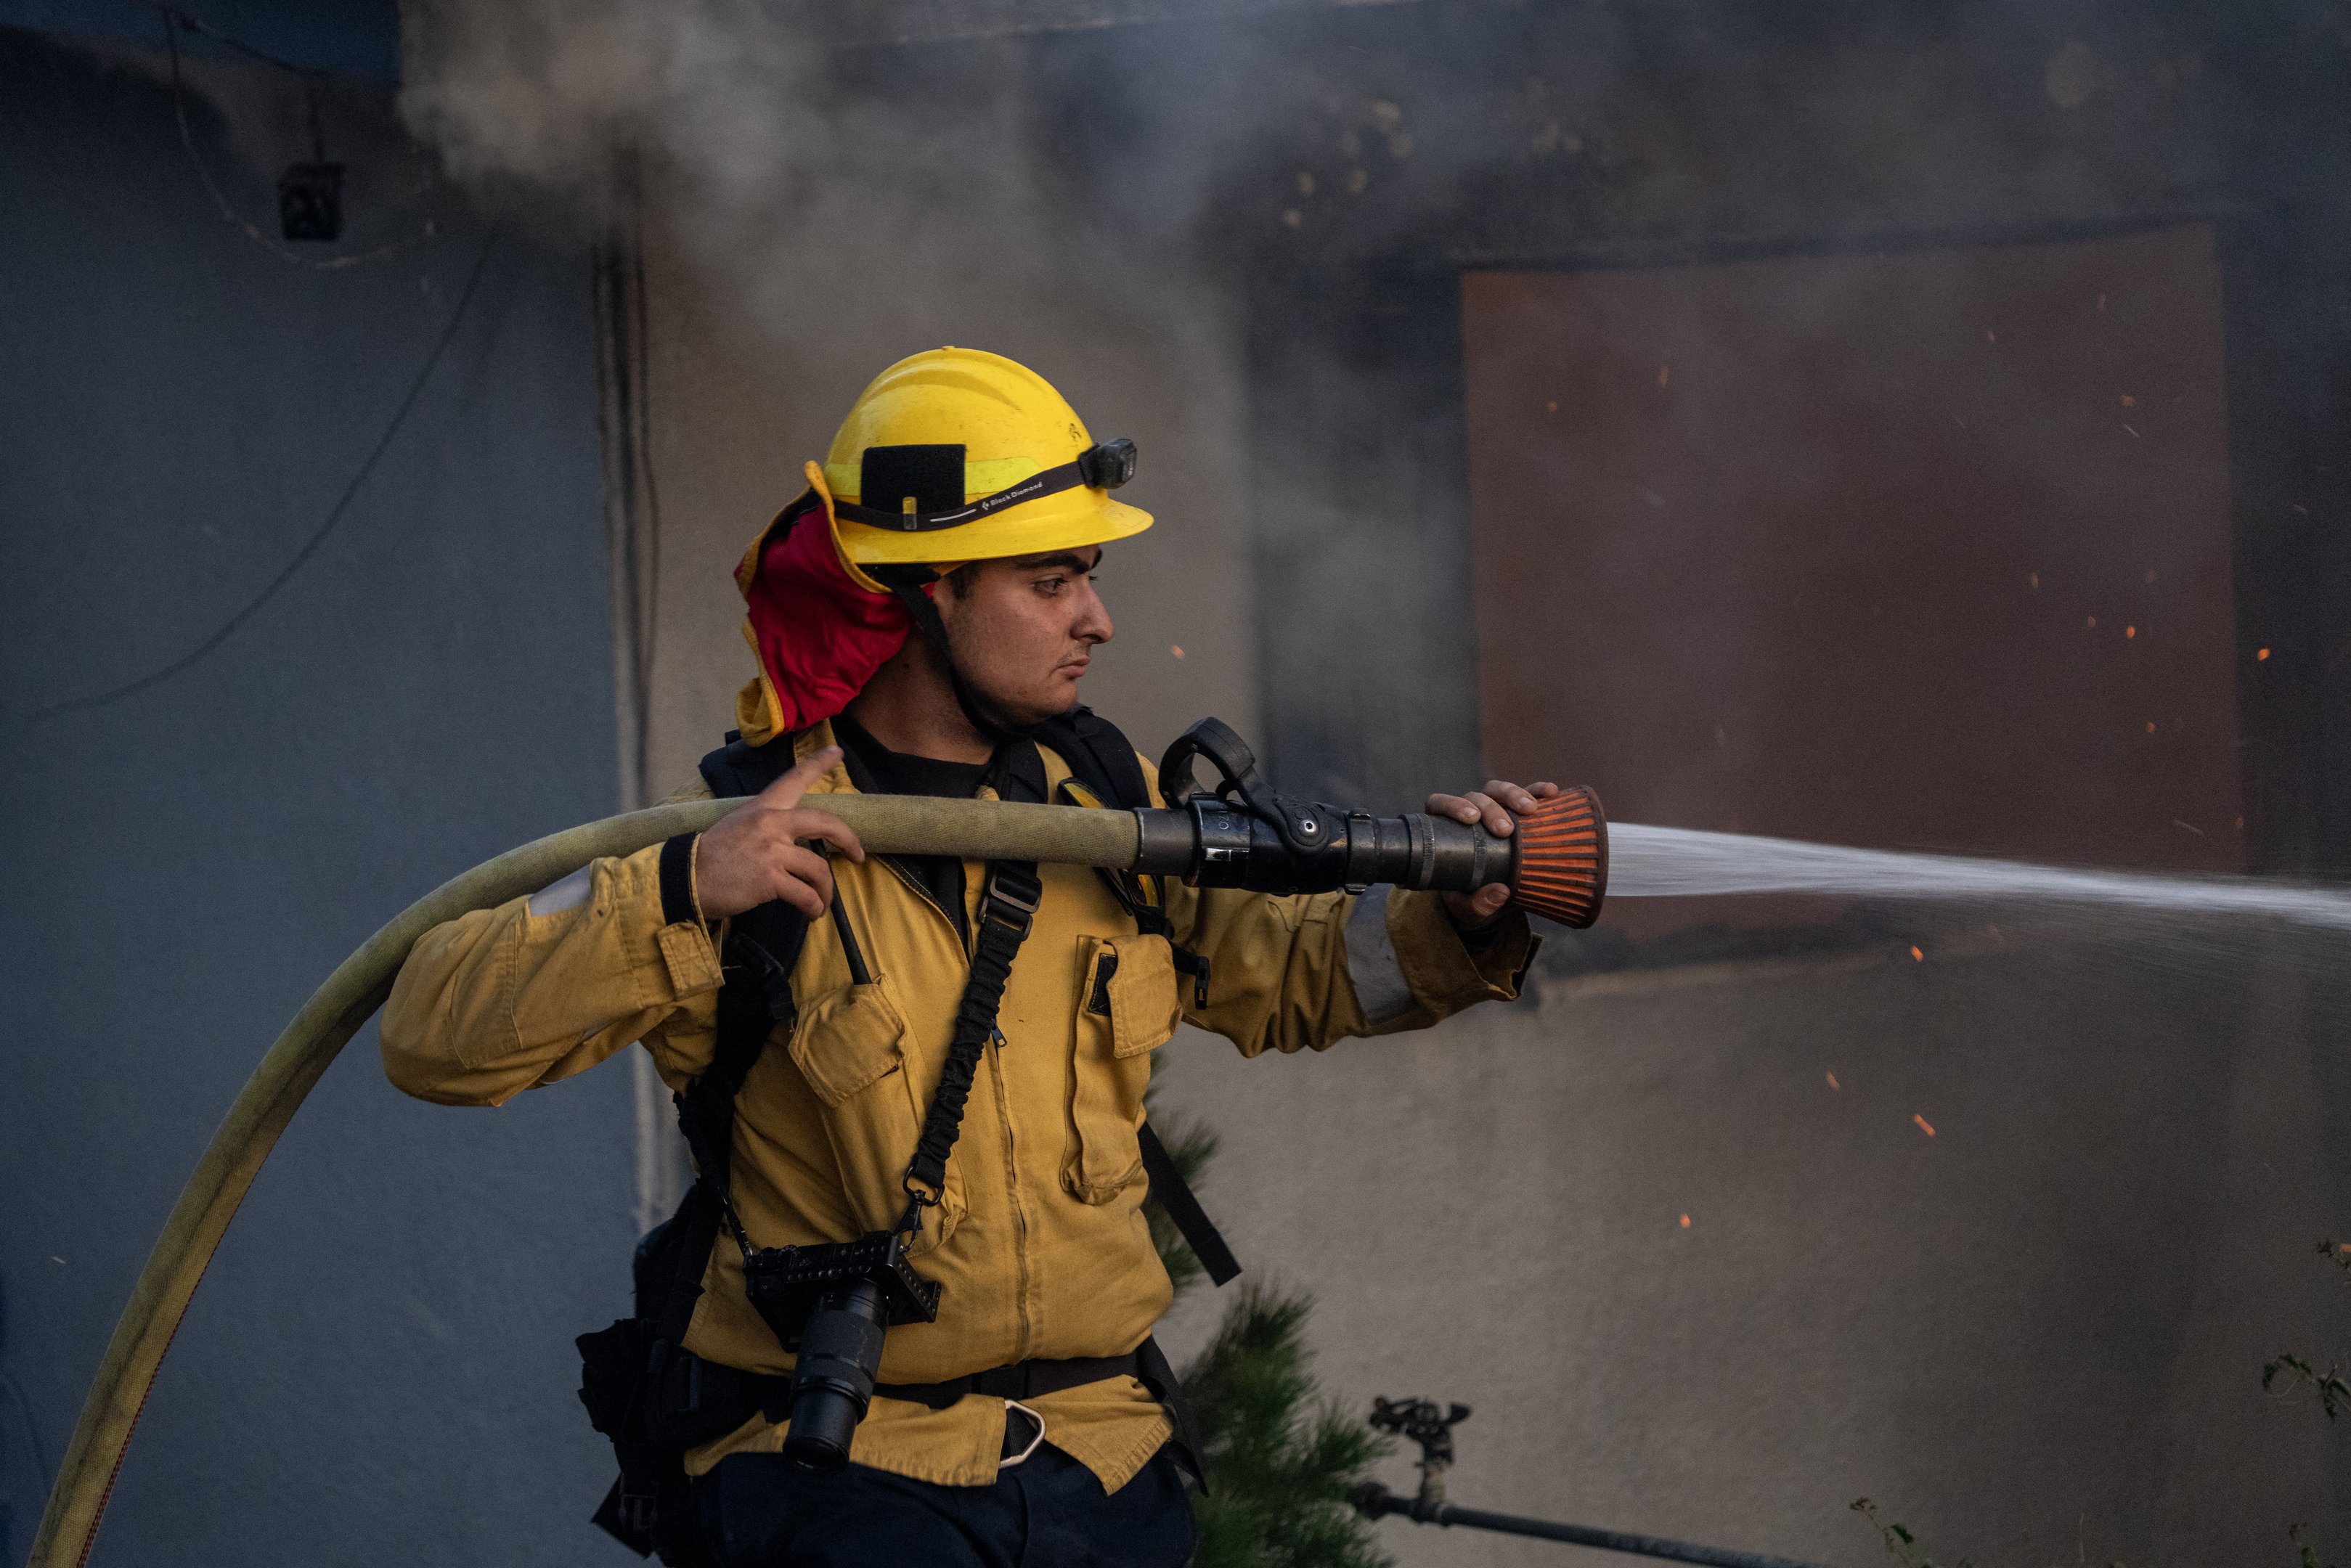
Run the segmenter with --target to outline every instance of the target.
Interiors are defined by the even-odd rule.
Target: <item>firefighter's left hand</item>
[[[1515,817],[1533,811],[1538,802],[1561,793],[1556,783],[1540,782],[1528,787],[1498,779],[1464,796],[1440,793],[1430,794],[1425,810],[1431,815],[1447,817],[1468,825],[1482,822],[1487,831],[1498,837],[1510,837],[1515,830]],[[1471,931],[1491,925],[1499,918],[1511,893],[1507,884],[1491,883],[1470,894],[1447,893],[1442,895],[1456,927]]]

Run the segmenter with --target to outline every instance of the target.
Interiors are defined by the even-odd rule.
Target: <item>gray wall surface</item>
[[[313,985],[379,923],[447,876],[526,838],[614,809],[616,739],[585,262],[512,233],[500,238],[446,355],[340,524],[278,593],[208,658],[130,699],[28,723],[32,709],[126,682],[195,647],[292,559],[379,439],[449,317],[485,235],[399,137],[382,89],[330,91],[329,149],[352,165],[350,251],[438,231],[372,264],[322,272],[269,256],[222,218],[183,151],[159,61],[106,65],[25,34],[0,33],[0,986],[9,1001],[0,1088],[0,1367],[22,1392],[53,1468],[127,1290],[175,1194],[241,1082]],[[371,1027],[330,1071],[266,1168],[194,1303],[141,1424],[94,1558],[96,1563],[569,1563],[621,1554],[586,1524],[611,1461],[577,1406],[570,1338],[623,1306],[631,1207],[630,1080],[611,1071],[488,1115],[407,1102],[382,1081]],[[209,64],[188,109],[197,147],[227,198],[273,228],[276,165],[300,152],[298,90],[276,72]],[[0,1561],[22,1558],[45,1490],[16,1398],[0,1386]]]
[[[2351,1350],[2351,1297],[2313,1243],[2342,1231],[2351,1003],[2337,932],[2320,937],[2217,927],[2158,933],[2007,912],[1942,925],[1912,910],[1910,931],[1874,950],[1574,977],[1550,958],[1520,1003],[1479,1009],[1424,1034],[1343,1043],[1324,1056],[1250,1061],[1189,1030],[1163,1056],[1162,1103],[1222,1135],[1202,1197],[1253,1279],[1316,1296],[1311,1334],[1325,1390],[1357,1415],[1379,1394],[1468,1403],[1447,1496],[1458,1504],[1847,1564],[1881,1561],[1876,1537],[1846,1508],[1863,1495],[1924,1538],[1935,1562],[2286,1565],[2299,1521],[2331,1563],[2351,1535],[2343,1441],[2308,1391],[2263,1395],[2261,1367],[2285,1350],[2327,1364]],[[1406,1568],[1582,1563],[1573,1548],[1387,1521],[1380,1538]],[[1225,1304],[1203,1286],[1181,1302],[1165,1338],[1181,1365]],[[1379,1467],[1392,1490],[1413,1490],[1408,1451]]]

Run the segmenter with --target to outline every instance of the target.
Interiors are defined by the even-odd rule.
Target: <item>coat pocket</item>
[[[1063,1163],[1062,1185],[1071,1195],[1089,1204],[1104,1204],[1144,1179],[1137,1135],[1151,1071],[1150,1052],[1172,1038],[1180,1016],[1172,949],[1164,936],[1139,936],[1112,939],[1085,937],[1082,988],[1074,1022],[1069,1148]]]
[[[925,1106],[918,1095],[903,1017],[880,983],[848,986],[818,1000],[804,1011],[789,1048],[791,1059],[815,1095],[850,1207],[866,1230],[894,1227],[907,1202],[901,1180],[918,1140]],[[918,1256],[950,1236],[966,1209],[963,1185],[951,1159],[941,1204],[926,1213],[921,1234],[908,1251]]]

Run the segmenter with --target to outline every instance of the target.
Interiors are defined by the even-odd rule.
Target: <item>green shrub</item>
[[[1311,1375],[1304,1331],[1311,1299],[1249,1284],[1238,1289],[1215,1339],[1182,1373],[1207,1472],[1207,1492],[1194,1500],[1200,1537],[1192,1568],[1386,1568],[1393,1561],[1377,1548],[1372,1525],[1347,1502],[1349,1490],[1367,1479],[1368,1466],[1392,1450],[1389,1441],[1322,1397]],[[1153,1115],[1152,1121],[1177,1169],[1196,1186],[1217,1146],[1213,1133],[1183,1119]],[[1204,1279],[1204,1270],[1158,1204],[1145,1205],[1153,1238],[1179,1296]]]

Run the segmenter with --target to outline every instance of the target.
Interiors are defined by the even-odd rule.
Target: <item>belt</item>
[[[876,1384],[875,1394],[945,1409],[970,1393],[1017,1402],[1123,1375],[1135,1377],[1169,1415],[1180,1463],[1197,1479],[1199,1447],[1180,1382],[1155,1339],[1147,1336],[1134,1351],[1117,1356],[1028,1360],[931,1384]],[[647,1438],[687,1447],[707,1442],[737,1428],[755,1410],[775,1422],[788,1419],[792,1376],[750,1373],[664,1344],[650,1373],[658,1389],[648,1398]]]
[[[1144,1380],[1145,1366],[1139,1351],[1115,1356],[1061,1359],[1032,1359],[937,1382],[920,1384],[876,1384],[876,1396],[924,1404],[935,1409],[945,1409],[967,1395],[1019,1401],[1029,1399],[1123,1375]]]
[[[1154,1337],[1147,1336],[1134,1351],[1117,1356],[1055,1360],[1033,1359],[935,1383],[914,1385],[876,1384],[875,1394],[945,1409],[969,1393],[1017,1402],[1123,1375],[1134,1377],[1165,1408],[1174,1428],[1174,1446],[1180,1467],[1206,1491],[1200,1446],[1181,1383]],[[1008,1416],[1004,1450],[1008,1458],[1026,1437],[1015,1433]]]

